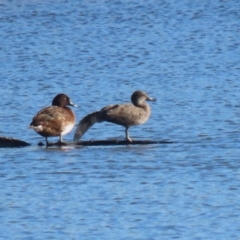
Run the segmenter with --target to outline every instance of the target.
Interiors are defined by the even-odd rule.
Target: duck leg
[[[59,140],[58,140],[57,144],[61,146],[63,145],[63,146],[67,145],[67,144],[63,142],[63,138],[61,133],[59,136]]]
[[[47,137],[45,137],[46,142],[46,146],[49,146],[49,143]]]
[[[59,139],[58,143],[62,143],[63,142],[62,139],[62,134],[59,135]]]
[[[126,139],[128,142],[132,142],[132,140],[129,136],[128,129],[130,128],[128,127],[125,128]]]

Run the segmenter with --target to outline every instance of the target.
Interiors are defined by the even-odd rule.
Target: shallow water
[[[207,2],[197,1],[82,1],[22,0],[22,1],[0,1],[0,21],[1,35],[0,58],[1,88],[0,135],[18,138],[31,143],[31,147],[0,150],[0,174],[2,186],[0,192],[0,239],[145,239],[238,239],[240,234],[239,217],[240,170],[239,129],[240,106],[239,101],[240,81],[239,41],[240,37],[239,12],[240,3],[236,0]],[[155,145],[45,148],[37,145],[43,138],[27,128],[33,116],[43,107],[50,105],[53,97],[60,92],[67,93],[79,107],[73,108],[78,119],[111,103],[129,102],[131,93],[137,89],[145,90],[151,97],[157,97],[157,102],[151,103],[152,115],[148,122],[141,126],[130,128],[130,136],[134,139],[170,140],[175,143]],[[84,136],[82,140],[124,138],[124,128],[108,123],[95,124]],[[72,131],[63,140],[71,142],[73,137]]]

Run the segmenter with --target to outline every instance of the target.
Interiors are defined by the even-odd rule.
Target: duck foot
[[[134,141],[132,139],[128,137],[128,138],[125,139],[127,143],[132,143]]]
[[[67,143],[60,141],[59,141],[55,144],[53,145],[63,146],[67,146]]]
[[[53,143],[49,143],[49,142],[46,144],[46,147],[59,146],[67,146],[68,144],[67,143],[58,141],[58,142]],[[38,145],[39,146],[45,146],[45,144],[43,142],[39,142]]]

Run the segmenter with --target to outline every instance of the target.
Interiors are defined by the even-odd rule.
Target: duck
[[[148,96],[145,92],[138,90],[131,95],[131,103],[120,104],[110,105],[106,106],[99,111],[91,113],[86,116],[79,122],[75,131],[74,138],[74,142],[78,142],[79,140],[88,130],[91,127],[96,123],[100,123],[105,121],[119,125],[125,127],[125,134],[127,142],[133,142],[129,135],[128,129],[133,126],[138,126],[136,125],[144,124],[149,118],[151,114],[151,109],[149,105],[146,101],[156,101],[156,98],[152,98]]]
[[[71,108],[66,106],[73,106],[77,107],[77,105],[71,102],[69,97],[65,93],[60,93],[55,96],[52,101],[52,106],[46,107],[40,110],[33,118],[31,123],[29,127],[42,136],[45,137],[46,142],[46,146],[49,146],[48,137],[55,137],[59,136],[58,144],[63,144],[63,136],[69,133],[73,128],[76,122],[76,118],[74,113]]]

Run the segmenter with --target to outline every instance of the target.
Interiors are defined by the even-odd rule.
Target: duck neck
[[[135,101],[133,101],[134,106],[141,108],[142,108],[147,111],[150,110],[150,106],[149,105],[146,101],[142,101],[139,99]]]

